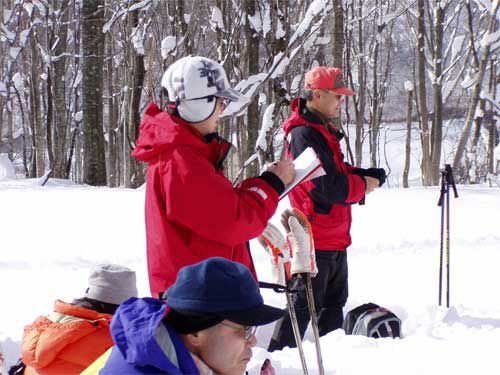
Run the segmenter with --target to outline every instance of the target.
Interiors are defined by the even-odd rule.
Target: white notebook
[[[326,174],[322,166],[322,164],[312,147],[307,147],[293,162],[295,168],[296,174],[294,179],[286,188],[280,196],[280,200],[287,194],[296,186],[301,183],[309,180],[315,178],[319,177]]]

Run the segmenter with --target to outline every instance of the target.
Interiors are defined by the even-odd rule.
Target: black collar
[[[318,125],[322,125],[324,123],[323,122],[320,117],[315,114],[308,109],[306,105],[306,100],[303,98],[299,98],[298,105],[299,113],[302,118],[307,121]]]

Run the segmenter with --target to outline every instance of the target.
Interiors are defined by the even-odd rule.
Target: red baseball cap
[[[312,69],[305,74],[305,88],[310,89],[315,89],[326,90],[334,92],[340,95],[349,96],[354,96],[356,93],[352,90],[348,88],[343,86],[342,81],[342,70],[338,68],[319,66]]]

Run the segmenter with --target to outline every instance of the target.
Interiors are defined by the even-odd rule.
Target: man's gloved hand
[[[282,219],[281,221],[287,233],[287,241],[291,254],[291,274],[308,273],[315,277],[318,271],[316,263],[312,229],[308,219],[300,210],[293,208],[295,209],[285,211],[282,215]]]
[[[269,222],[263,233],[259,236],[258,240],[271,257],[269,257],[271,264],[271,278],[270,282],[281,285],[286,285],[285,271],[283,265],[290,262],[290,253],[286,241],[284,237],[276,226]]]
[[[360,168],[355,168],[352,173],[358,175],[362,176],[366,176],[375,178],[379,180],[379,187],[380,187],[385,183],[386,179],[386,173],[385,169],[381,168],[370,168],[366,169]]]

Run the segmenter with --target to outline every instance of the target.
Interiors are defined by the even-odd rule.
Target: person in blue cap
[[[103,367],[96,370],[100,374],[229,374],[234,375],[243,374],[252,356],[252,347],[256,345],[255,328],[267,324],[282,318],[284,310],[264,304],[258,285],[249,270],[241,264],[219,257],[214,257],[181,269],[174,284],[165,293],[166,300],[159,300],[152,298],[132,298],[122,303],[115,314],[111,324],[111,331],[115,345]]]

